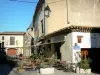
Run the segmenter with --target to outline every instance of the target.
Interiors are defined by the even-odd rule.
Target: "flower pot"
[[[80,73],[85,73],[85,69],[80,68]]]
[[[25,70],[21,68],[19,69],[18,70],[19,73],[23,73]]]
[[[33,68],[35,68],[35,64],[33,62],[32,67]]]
[[[40,73],[43,74],[54,74],[54,68],[40,68]]]
[[[80,73],[84,73],[91,74],[91,69],[84,69],[80,68]]]
[[[76,67],[76,73],[79,73],[79,67]]]
[[[84,71],[88,74],[91,74],[91,69],[86,69],[86,71]]]

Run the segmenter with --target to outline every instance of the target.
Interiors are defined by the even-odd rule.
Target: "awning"
[[[45,45],[53,44],[57,43],[61,43],[66,41],[64,39],[63,41],[59,41],[47,43],[40,44],[40,46]]]

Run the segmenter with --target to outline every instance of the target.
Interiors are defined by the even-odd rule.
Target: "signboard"
[[[80,50],[80,45],[79,47],[77,43],[75,43],[75,45],[73,47],[74,50]]]

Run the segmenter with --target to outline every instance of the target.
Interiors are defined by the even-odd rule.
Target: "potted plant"
[[[23,60],[24,62],[23,55],[24,54],[20,54],[19,57],[20,60],[18,64],[18,72],[21,73],[25,71],[24,69]]]
[[[20,64],[19,63],[18,69],[17,69],[19,73],[21,73],[25,71],[22,65]]]
[[[79,62],[79,66],[80,70],[79,69],[80,73],[86,73],[90,74],[91,72],[90,64],[88,63],[90,63],[90,59],[83,59]]]
[[[43,60],[40,65],[40,73],[43,74],[53,74],[54,72],[54,67],[52,67],[54,63],[54,60],[53,59],[49,59],[47,58]]]
[[[37,60],[39,59],[39,54],[32,54],[31,58],[30,56],[32,67],[34,69],[36,69]]]

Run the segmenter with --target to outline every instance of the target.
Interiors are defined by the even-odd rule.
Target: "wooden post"
[[[0,44],[0,51],[1,49],[1,42]]]
[[[6,55],[4,49],[4,42],[2,43],[0,43],[0,57],[2,58]]]
[[[2,51],[4,51],[4,41],[3,43],[2,41],[1,46]]]
[[[4,50],[4,42],[2,42],[2,47]]]

